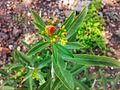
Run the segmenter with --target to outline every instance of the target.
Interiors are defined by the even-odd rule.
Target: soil
[[[107,44],[107,46],[110,50],[110,52],[108,52],[108,56],[114,57],[115,58],[119,60],[120,60],[120,1],[118,0],[109,0],[109,2],[105,0],[104,5],[102,12],[103,13],[103,17],[105,20],[105,37],[106,35],[105,39]]]

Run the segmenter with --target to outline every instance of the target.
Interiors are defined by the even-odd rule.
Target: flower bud
[[[52,24],[54,24],[59,20],[57,18],[54,18]]]
[[[60,44],[64,46],[67,42],[67,40],[61,39],[60,42]]]
[[[58,35],[53,36],[56,38],[58,38]]]
[[[64,36],[67,36],[67,33],[64,33]]]

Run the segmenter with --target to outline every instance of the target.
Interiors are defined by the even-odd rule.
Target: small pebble
[[[17,30],[13,30],[13,37],[18,37],[20,34],[21,33]]]
[[[4,33],[2,33],[2,37],[4,40],[8,40],[9,38],[8,34]]]
[[[114,69],[112,66],[111,69]]]
[[[30,11],[29,13],[28,11],[27,16],[30,17],[31,15]]]
[[[112,56],[112,53],[110,52],[107,53],[108,56]]]
[[[46,16],[47,16],[47,12],[44,12],[43,15]]]
[[[13,45],[10,45],[8,46],[10,50],[13,50]]]

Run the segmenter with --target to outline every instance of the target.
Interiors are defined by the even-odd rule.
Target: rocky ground
[[[107,45],[110,50],[110,52],[108,52],[108,56],[114,57],[118,59],[119,61],[120,59],[120,1],[118,0],[104,0],[104,6],[102,11],[103,15],[103,17],[105,20],[105,36],[106,36],[105,38]]]
[[[13,49],[16,49],[24,51],[25,49],[21,43],[21,41],[24,39],[28,44],[32,44],[30,43],[37,38],[39,39],[40,38],[33,33],[37,31],[31,23],[32,17],[29,9],[32,8],[33,8],[38,11],[40,16],[45,20],[48,18],[52,18],[57,17],[59,20],[59,25],[61,25],[61,24],[69,14],[70,10],[74,8],[75,7],[66,6],[70,4],[65,5],[59,4],[59,0],[34,0],[34,3],[33,0],[0,0],[0,67],[6,64],[10,63],[11,55],[11,51],[12,53]],[[105,38],[107,45],[108,48],[110,48],[110,50],[107,54],[107,55],[115,58],[119,60],[120,60],[120,1],[118,0],[104,0],[104,5],[102,11],[102,16],[104,17],[105,21]],[[106,71],[110,71],[107,74],[113,75],[111,74],[119,73],[120,70],[119,69],[115,69],[115,70],[110,68],[110,69]],[[76,9],[76,11],[78,7],[77,5]],[[88,1],[87,5],[89,3]]]
[[[120,0],[103,0],[103,4],[104,4],[102,11],[103,17],[105,20],[105,40],[107,44],[107,48],[109,48],[109,52],[107,54],[108,56],[113,57],[120,61]],[[120,69],[116,69],[108,68],[110,69],[106,69],[107,74],[106,75],[110,76],[117,75],[117,73],[120,77]],[[120,88],[120,81],[119,79],[118,84],[116,87],[116,90],[119,90]],[[111,90],[110,87],[109,90]]]

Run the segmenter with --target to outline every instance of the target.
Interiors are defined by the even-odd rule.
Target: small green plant
[[[81,45],[77,42],[73,42],[73,37],[76,36],[76,33],[80,25],[85,17],[87,13],[87,8],[84,8],[82,12],[76,17],[76,13],[72,12],[68,19],[66,20],[60,28],[56,28],[53,24],[55,24],[50,22],[50,25],[46,25],[36,12],[32,10],[31,11],[34,18],[33,24],[37,27],[39,31],[38,31],[40,35],[44,38],[43,41],[40,41],[32,47],[28,45],[29,51],[25,54],[19,51],[15,50],[13,54],[13,63],[7,66],[3,67],[3,70],[0,70],[2,74],[3,78],[5,81],[1,86],[2,90],[4,88],[19,88],[23,90],[25,89],[30,90],[88,90],[92,89],[92,85],[87,83],[86,83],[84,77],[79,80],[78,80],[74,77],[80,72],[85,71],[86,77],[88,75],[87,68],[91,66],[99,66],[104,67],[109,66],[113,67],[118,68],[120,67],[120,62],[119,62],[114,59],[107,57],[103,56],[99,56],[84,54],[73,54],[72,51],[74,49],[80,49]],[[95,82],[94,81],[90,79],[91,83]],[[12,86],[13,87],[8,87],[8,86]]]
[[[104,26],[103,25],[104,21],[100,15],[99,14],[98,10],[100,9],[102,0],[93,0],[90,5],[88,11],[88,12],[86,16],[86,17],[81,25],[81,26],[78,30],[78,36],[77,34],[78,40],[81,44],[82,45],[84,46],[84,50],[87,51],[88,51],[92,50],[94,53],[95,49],[99,49],[103,54],[103,51],[106,51],[106,47],[105,43],[103,39],[103,35],[102,37],[103,32],[102,31],[104,30]]]

